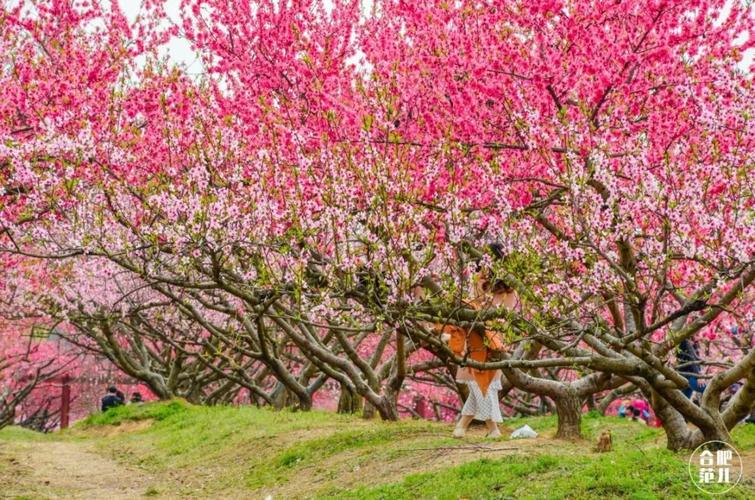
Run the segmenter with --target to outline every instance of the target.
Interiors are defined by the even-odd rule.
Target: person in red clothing
[[[640,419],[646,422],[646,424],[650,425],[651,415],[651,411],[650,406],[648,402],[642,399],[636,399],[631,402],[631,407],[633,410],[633,420],[636,420]]]

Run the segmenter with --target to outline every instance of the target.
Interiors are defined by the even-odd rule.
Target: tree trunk
[[[701,437],[700,433],[696,438],[694,432],[687,426],[686,422],[680,413],[667,404],[659,408],[655,406],[656,415],[660,418],[667,437],[667,448],[672,451],[676,451],[684,449],[693,449],[699,444]]]
[[[138,373],[136,377],[138,379],[145,383],[150,389],[159,399],[164,401],[175,397],[175,394],[167,387],[163,378],[157,374],[143,373]]]
[[[312,398],[308,395],[300,395],[299,398],[299,405],[297,409],[304,411],[310,411],[312,408],[312,403],[313,405]]]
[[[591,394],[587,397],[586,402],[588,409],[588,411],[592,411],[597,409],[596,406],[593,393]]]
[[[273,406],[277,411],[287,407],[291,407],[305,411],[311,410],[312,406],[312,400],[308,393],[305,391],[299,394],[292,391],[282,383],[279,383],[271,395]],[[298,401],[298,407],[296,404]]]
[[[369,420],[374,419],[377,413],[374,405],[370,401],[365,400],[363,406],[362,415],[363,419]]]
[[[700,428],[690,429],[683,415],[659,394],[654,391],[649,394],[644,390],[646,397],[650,395],[650,400],[657,417],[661,420],[667,439],[667,448],[672,451],[687,450],[692,450],[704,442],[711,440],[729,441],[728,435],[722,421],[719,420],[720,425],[708,422],[704,433]]]
[[[377,410],[380,415],[382,420],[391,421],[396,421],[399,419],[399,415],[397,405],[397,401],[395,397],[387,396],[383,396],[381,399],[381,404],[377,408]]]
[[[721,441],[727,443],[731,443],[731,439],[730,435],[722,421],[717,421],[714,426],[705,429],[701,431],[702,438],[699,443],[695,444],[698,446],[704,442],[711,441]]]
[[[13,423],[15,415],[15,407],[9,407],[2,406],[4,407],[0,407],[0,429]]]
[[[290,404],[291,396],[291,392],[287,389],[285,385],[279,382],[273,392],[271,398],[273,403],[273,407],[277,410],[282,409]]]
[[[567,390],[563,396],[553,398],[556,405],[558,421],[558,429],[555,437],[565,439],[574,439],[581,438],[581,414],[582,400],[575,394],[571,391]]]
[[[705,442],[713,440],[727,442],[731,440],[726,424],[719,411],[719,399],[717,395],[708,399],[708,406],[696,407],[677,390],[668,390],[665,394],[645,388],[643,392],[650,401],[657,416],[661,421],[667,436],[667,448],[673,451],[685,449],[693,449]],[[689,424],[693,424],[695,428],[690,428]],[[709,386],[706,391],[712,390]]]
[[[363,408],[363,398],[342,385],[338,403],[337,412],[343,414],[351,414],[358,413]]]
[[[383,395],[379,399],[371,401],[366,398],[364,400],[362,415],[363,419],[372,419],[379,414],[382,420],[397,421],[399,416],[397,406],[397,402],[395,398],[389,396]]]

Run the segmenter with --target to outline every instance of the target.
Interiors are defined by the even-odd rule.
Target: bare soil
[[[19,497],[61,499],[105,499],[110,500],[139,498],[150,494],[154,479],[144,472],[118,463],[97,452],[92,444],[82,441],[41,441],[39,442],[20,442],[0,443],[0,498],[14,498]]]

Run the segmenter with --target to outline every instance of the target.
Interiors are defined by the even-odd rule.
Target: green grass
[[[731,435],[734,444],[737,449],[747,450],[755,449],[755,425],[750,424],[748,425],[739,424],[733,431]]]
[[[428,473],[411,475],[396,483],[373,488],[358,488],[339,494],[340,498],[376,499],[381,498],[399,499],[430,498],[499,498],[508,496],[518,498],[611,498],[622,497],[639,499],[667,497],[672,498],[689,498],[697,495],[689,481],[686,469],[675,454],[663,450],[649,456],[640,451],[630,451],[619,454],[568,456],[546,455],[522,458],[510,457],[494,460],[482,459],[436,473]]]
[[[662,429],[652,428],[616,417],[605,417],[587,414],[581,423],[585,437],[595,437],[605,428],[613,430],[614,452],[602,454],[591,453],[587,450],[579,454],[547,454],[522,458],[508,457],[494,460],[482,459],[437,472],[413,474],[393,483],[374,487],[359,487],[343,492],[331,492],[333,497],[366,499],[465,498],[539,498],[548,499],[577,498],[616,498],[643,499],[670,498],[711,498],[698,490],[690,483],[686,452],[675,453],[665,449],[665,435]],[[740,425],[731,432],[737,450],[744,451],[755,449],[755,425]],[[506,422],[511,427],[527,424],[539,432],[551,430],[556,426],[556,417],[529,417]],[[749,484],[742,484],[729,492],[725,498],[750,499],[755,493],[751,479]]]
[[[305,412],[276,411],[246,407],[199,407],[180,401],[164,403],[119,407],[104,413],[91,416],[75,426],[67,439],[80,439],[107,427],[128,429],[127,423],[152,420],[150,427],[118,434],[116,439],[108,438],[100,439],[99,446],[121,460],[159,474],[165,471],[183,470],[190,479],[182,491],[187,494],[208,494],[219,489],[246,491],[272,487],[290,482],[302,468],[318,466],[322,461],[338,455],[355,452],[359,455],[377,455],[390,453],[390,444],[420,438],[428,442],[449,443],[447,426],[411,420],[398,423],[367,422],[359,418],[319,411]]]
[[[397,443],[412,442],[419,438],[423,440],[423,446],[431,445],[438,446],[449,443],[449,438],[441,433],[437,427],[423,422],[407,421],[398,425],[387,423],[375,422],[371,427],[357,430],[340,429],[324,437],[304,440],[293,445],[286,447],[271,459],[256,464],[247,477],[247,485],[252,488],[258,488],[268,486],[285,481],[290,481],[297,469],[314,465],[337,455],[349,453],[354,456],[354,463],[358,464],[359,458],[384,459],[400,456],[401,452],[393,446]]]
[[[53,436],[49,434],[45,434],[26,429],[19,427],[11,426],[0,429],[0,443],[7,442],[18,442],[33,441],[38,442],[53,438]]]
[[[180,400],[175,400],[167,403],[121,406],[109,409],[107,412],[93,414],[77,424],[77,427],[83,429],[96,426],[117,425],[130,421],[151,420],[161,421],[174,416],[180,416],[185,415],[191,406]]]
[[[193,497],[288,497],[391,498],[695,498],[698,493],[688,479],[686,454],[666,451],[664,431],[623,419],[588,414],[583,419],[584,440],[573,442],[545,438],[535,442],[493,441],[471,436],[462,441],[450,438],[451,425],[413,420],[388,423],[319,411],[305,412],[276,411],[246,407],[198,407],[181,401],[121,407],[89,417],[70,430],[50,437],[12,428],[0,430],[0,442],[45,439],[84,441],[95,444],[101,452],[162,479],[157,488],[150,488],[144,495],[160,497],[163,492]],[[555,433],[556,417],[535,417],[506,421],[508,429],[527,424],[546,436]],[[755,426],[739,426],[731,433],[739,451],[755,450]],[[615,451],[599,455],[591,451],[593,441],[604,428],[612,431]],[[740,486],[730,498],[749,498],[755,491]],[[493,445],[517,450],[488,453],[476,449]]]

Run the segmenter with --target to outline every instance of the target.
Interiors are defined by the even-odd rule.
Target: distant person
[[[650,406],[646,400],[640,399],[636,399],[632,401],[630,406],[632,414],[632,420],[641,420],[648,424],[650,423]]]
[[[649,410],[646,409],[641,411],[641,418],[645,421],[647,425],[650,425],[650,414]]]
[[[140,392],[133,392],[131,396],[130,403],[131,404],[142,404],[144,401]]]
[[[620,405],[618,409],[617,415],[622,418],[623,418],[627,417],[628,412],[631,412],[631,405],[629,401],[630,400],[623,400]]]
[[[117,394],[120,392],[115,386],[110,386],[107,391],[107,394],[102,398],[101,403],[101,410],[104,412],[110,409],[124,404],[124,399]]]
[[[689,386],[682,392],[690,400],[694,392],[704,393],[705,385],[700,385],[698,377],[701,372],[700,361],[698,354],[698,344],[688,339],[684,339],[678,346],[677,359],[677,371],[687,379]]]
[[[638,421],[640,418],[641,413],[639,409],[634,407],[630,407],[631,413],[631,420],[634,421]]]

